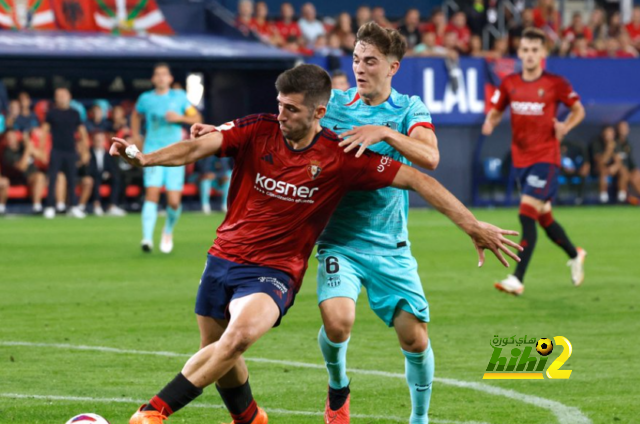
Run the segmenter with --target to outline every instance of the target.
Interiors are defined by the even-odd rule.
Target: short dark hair
[[[344,71],[337,69],[339,70],[334,70],[331,74],[331,78],[342,77],[347,77],[347,75]]]
[[[547,36],[546,35],[541,29],[537,28],[528,28],[523,31],[522,36],[523,39],[536,40],[540,40],[543,45],[546,45],[547,40]]]
[[[154,65],[153,69],[154,73],[157,69],[162,67],[167,68],[167,69],[171,75],[172,73],[171,68],[168,63],[164,62],[159,62]]]
[[[357,33],[356,42],[374,45],[380,52],[386,56],[391,56],[400,61],[404,56],[407,50],[407,43],[403,36],[395,29],[387,29],[383,28],[374,22],[368,22],[360,27]]]
[[[313,109],[319,105],[327,105],[331,95],[331,79],[326,71],[317,65],[303,64],[286,71],[279,75],[276,81],[275,86],[279,93],[285,94],[290,94],[299,93],[304,95],[306,105]]]

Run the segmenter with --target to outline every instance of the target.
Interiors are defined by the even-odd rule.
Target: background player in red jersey
[[[581,122],[586,114],[578,96],[565,78],[543,71],[542,62],[546,55],[546,35],[539,29],[528,29],[524,32],[518,51],[523,67],[522,74],[513,74],[506,77],[491,99],[493,107],[488,114],[482,129],[483,135],[490,135],[500,121],[507,106],[511,106],[512,134],[512,158],[521,192],[521,199],[519,216],[522,226],[521,245],[525,248],[519,255],[521,259],[514,274],[495,284],[497,289],[519,296],[524,292],[523,279],[537,240],[536,220],[544,228],[549,238],[566,252],[570,259],[568,264],[571,268],[571,277],[574,285],[579,286],[584,280],[583,264],[587,251],[574,247],[561,225],[553,219],[551,203],[557,191],[560,160],[560,141],[573,128]],[[560,101],[571,109],[564,123],[556,119],[557,106]]]
[[[263,424],[269,421],[253,399],[242,354],[284,316],[299,289],[314,244],[342,197],[350,190],[373,190],[388,186],[414,190],[470,235],[480,257],[480,266],[484,260],[484,249],[490,249],[504,265],[509,266],[501,251],[517,261],[517,256],[506,247],[520,247],[503,236],[516,234],[479,221],[450,193],[432,178],[387,157],[369,152],[357,159],[354,153],[345,153],[336,134],[320,126],[331,92],[331,79],[325,71],[314,65],[303,65],[280,74],[277,81],[279,112],[278,116],[265,114],[254,115],[222,125],[214,132],[143,155],[122,139],[115,138],[110,153],[121,156],[135,166],[181,166],[210,155],[233,156],[236,160],[231,182],[228,213],[219,228],[202,276],[196,303],[196,312],[201,335],[201,350],[191,357],[179,374],[146,405],[142,406],[130,420],[130,424],[158,424],[201,394],[204,387],[215,383],[236,424]]]

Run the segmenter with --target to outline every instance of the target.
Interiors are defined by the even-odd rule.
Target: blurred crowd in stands
[[[239,0],[236,27],[246,35],[253,34],[263,42],[289,51],[306,55],[340,56],[352,54],[356,34],[360,25],[372,20],[384,27],[397,29],[403,34],[409,47],[408,56],[458,57],[459,55],[477,57],[498,58],[515,55],[522,33],[526,28],[535,27],[543,29],[549,37],[549,48],[553,55],[586,58],[604,57],[617,58],[637,58],[640,50],[640,6],[635,7],[630,22],[622,22],[620,11],[597,8],[587,17],[581,12],[574,12],[569,25],[563,27],[556,0],[538,0],[534,8],[524,8],[525,2],[515,2],[522,7],[506,15],[508,34],[503,37],[493,37],[486,47],[483,42],[483,31],[487,24],[495,22],[498,13],[496,0],[473,0],[471,6],[453,13],[447,18],[442,8],[435,9],[430,16],[421,16],[419,9],[409,9],[399,21],[388,20],[384,7],[359,6],[354,17],[345,11],[336,17],[330,16],[319,19],[313,3],[305,3],[298,12],[287,2],[281,4],[278,19],[271,20],[266,2],[261,1]]]
[[[66,88],[58,88],[55,93],[55,101],[41,100],[33,104],[29,93],[21,92],[16,99],[10,100],[8,110],[0,115],[0,213],[5,213],[7,199],[10,193],[18,201],[28,196],[34,213],[43,212],[43,201],[53,206],[60,212],[66,211],[74,217],[83,217],[88,209],[98,216],[106,215],[121,216],[126,212],[119,206],[125,203],[125,188],[129,185],[140,186],[142,176],[140,171],[131,167],[123,161],[113,159],[108,153],[111,136],[127,136],[129,132],[129,115],[134,103],[126,102],[112,106],[107,100],[97,100],[87,104],[88,110],[83,103],[71,99],[71,93]]]

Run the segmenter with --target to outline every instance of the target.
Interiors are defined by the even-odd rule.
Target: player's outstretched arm
[[[503,252],[516,261],[520,261],[518,256],[507,248],[511,247],[521,251],[522,247],[505,237],[506,235],[517,236],[519,232],[508,230],[504,230],[487,223],[479,222],[471,212],[452,194],[435,179],[403,164],[394,179],[391,185],[397,188],[416,191],[419,195],[446,216],[471,237],[479,256],[478,266],[482,266],[485,258],[484,252],[485,248],[491,251],[506,268],[510,265],[503,256]]]
[[[148,154],[141,153],[134,144],[130,144],[125,140],[117,137],[112,138],[113,143],[110,149],[111,156],[120,156],[129,163],[138,167],[163,166],[180,166],[191,163],[205,157],[217,154],[220,150],[222,144],[223,136],[220,132],[213,132],[201,137],[171,144],[171,145]]]
[[[486,136],[491,135],[491,134],[495,128],[500,122],[502,118],[504,112],[500,111],[495,108],[492,108],[487,115],[484,123],[482,127],[482,134]]]

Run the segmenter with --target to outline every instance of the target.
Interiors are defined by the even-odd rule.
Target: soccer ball
[[[536,351],[542,356],[547,356],[552,352],[553,348],[553,344],[551,340],[547,338],[542,338],[537,342],[536,347]]]
[[[68,420],[66,424],[110,424],[106,419],[96,414],[90,413],[84,413],[79,415],[75,416],[69,420]]]

